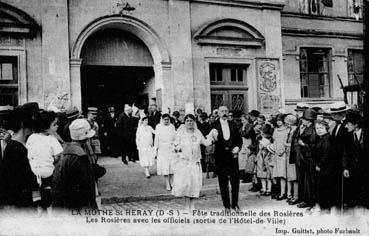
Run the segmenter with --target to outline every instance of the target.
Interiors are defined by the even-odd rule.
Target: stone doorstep
[[[178,198],[178,197],[173,196],[168,190],[167,194],[154,195],[150,196],[146,195],[138,196],[125,196],[121,197],[117,196],[100,196],[101,198],[101,204],[105,204],[124,203],[130,202],[145,201],[153,201],[170,200]],[[219,192],[219,188],[218,185],[212,185],[208,186],[205,186],[201,191],[200,195],[205,194],[205,196],[201,196],[200,199],[203,198],[216,195],[217,189]],[[252,183],[240,183],[240,192],[247,192]]]

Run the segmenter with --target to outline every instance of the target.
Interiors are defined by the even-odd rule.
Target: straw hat
[[[330,106],[330,112],[331,114],[340,113],[347,111],[348,109],[346,105],[343,101],[339,101],[339,102],[332,103]]]
[[[303,111],[309,108],[309,105],[305,103],[297,103],[295,110],[296,111]]]

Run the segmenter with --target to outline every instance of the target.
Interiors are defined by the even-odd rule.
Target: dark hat
[[[297,103],[295,110],[296,111],[304,111],[309,108],[308,104],[304,103]]]
[[[256,110],[253,110],[248,113],[248,114],[255,117],[259,117],[260,113],[260,112]]]
[[[303,112],[303,116],[302,118],[306,120],[315,120],[316,118],[316,113],[313,109],[309,108],[307,109]]]
[[[273,134],[273,127],[269,124],[265,124],[262,128],[262,132],[265,137],[271,137]]]
[[[69,119],[70,120],[78,117],[80,113],[77,107],[72,107],[65,111],[67,119]]]
[[[28,102],[30,103],[26,103],[22,105],[22,108],[28,110],[32,113],[34,114],[38,112],[40,110],[39,106],[37,102]]]
[[[325,112],[324,111],[321,107],[312,107],[312,108],[316,113],[317,115],[321,115]]]
[[[360,124],[362,123],[362,119],[363,119],[359,112],[357,111],[352,110],[348,110],[347,115],[346,113],[345,121],[346,123],[349,122],[353,124]]]

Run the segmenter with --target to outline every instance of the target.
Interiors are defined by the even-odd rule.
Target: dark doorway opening
[[[148,93],[145,92],[145,88],[150,80],[154,79],[154,72],[152,67],[119,66],[107,66],[85,65],[81,67],[81,79],[82,101],[82,109],[85,110],[90,106],[95,106],[103,109],[114,106],[118,111],[122,111],[124,107],[124,104],[134,104],[141,109],[147,108],[148,104]]]

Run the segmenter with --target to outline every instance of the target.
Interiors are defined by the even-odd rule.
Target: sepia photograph
[[[150,236],[185,235],[312,236],[369,235],[369,103],[368,99],[369,63],[369,0],[0,0],[0,236],[86,235],[93,236],[146,235]]]

